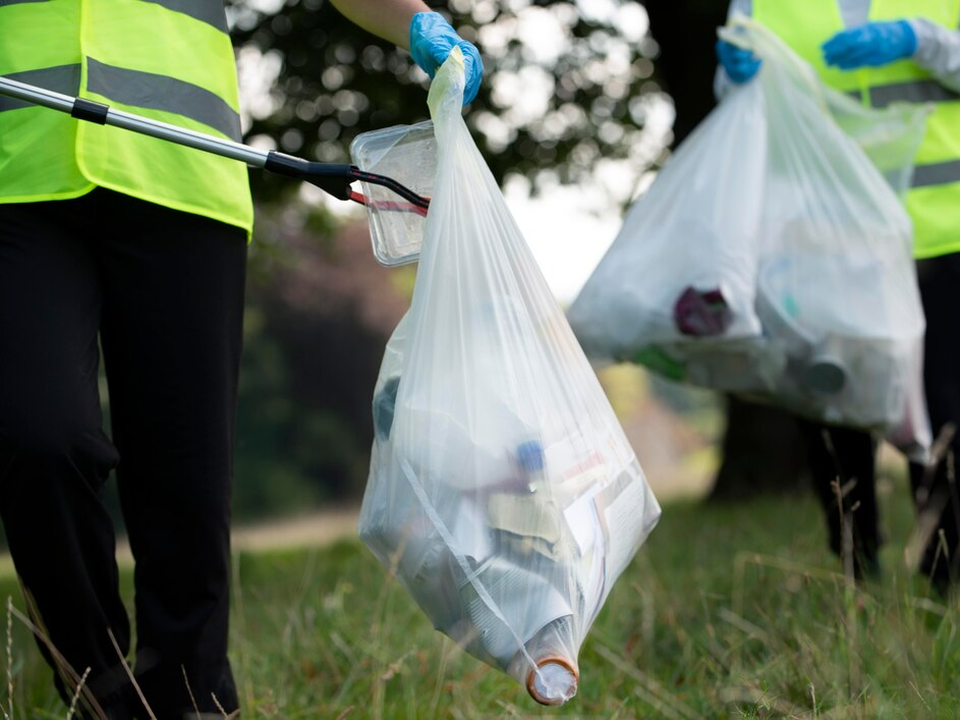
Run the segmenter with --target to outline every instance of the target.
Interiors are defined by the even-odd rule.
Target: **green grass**
[[[819,510],[812,499],[773,498],[732,506],[668,505],[657,530],[617,586],[580,652],[581,692],[561,709],[540,709],[515,682],[469,657],[435,631],[398,586],[357,541],[345,541],[329,548],[237,556],[232,652],[245,718],[454,718],[558,716],[588,718],[951,718],[960,716],[960,605],[931,599],[925,586],[902,567],[903,545],[912,523],[906,488],[890,486],[883,497],[889,543],[883,553],[884,579],[856,589],[835,572],[839,564],[827,553]],[[48,677],[25,630],[15,622],[13,640],[14,717],[66,717],[49,688]],[[0,584],[20,604],[13,581]]]

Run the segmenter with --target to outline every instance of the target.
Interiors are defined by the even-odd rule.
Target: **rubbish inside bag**
[[[434,78],[429,98],[437,142],[438,164],[411,306],[387,343],[373,398],[375,438],[360,520],[360,537],[384,566],[390,569],[436,627],[471,654],[516,679],[539,704],[562,705],[577,693],[580,680],[578,650],[612,587],[656,523],[661,511],[596,377],[549,290],[461,116],[462,66],[456,49]]]
[[[674,320],[678,330],[684,335],[701,336],[710,336],[721,335],[728,329],[732,322],[731,312],[721,290],[717,288],[705,291],[699,291],[689,285],[681,294],[674,307]]]
[[[392,557],[397,576],[437,629],[451,637],[468,652],[522,680],[538,703],[555,704],[565,702],[576,693],[579,670],[576,658],[582,634],[599,611],[610,588],[655,519],[652,495],[638,481],[639,466],[626,467],[617,479],[610,483],[606,466],[585,466],[581,473],[558,482],[555,474],[533,464],[524,469],[522,457],[531,451],[531,441],[518,444],[514,460],[518,470],[513,482],[501,482],[473,491],[434,481],[428,489],[404,459],[390,458],[400,466],[396,475],[379,468],[380,479],[396,484],[379,518],[369,517],[362,522],[361,538],[379,556]],[[640,520],[643,528],[629,527]],[[550,674],[541,676],[545,665]]]
[[[361,522],[361,537],[377,556],[394,562],[396,575],[438,629],[462,645],[465,650],[520,679],[539,703],[565,702],[575,693],[579,670],[575,660],[581,637],[599,610],[610,588],[660,513],[635,458],[610,427],[590,428],[597,437],[584,436],[575,425],[562,431],[575,434],[550,437],[548,426],[532,429],[504,410],[504,401],[490,384],[479,379],[474,387],[490,407],[507,418],[505,433],[478,434],[452,418],[449,404],[422,411],[424,397],[404,391],[403,354],[409,317],[405,317],[389,344],[374,397],[375,455]],[[453,383],[440,381],[438,392],[444,397],[453,391]],[[532,668],[548,665],[549,677]],[[573,675],[561,680],[561,668]]]

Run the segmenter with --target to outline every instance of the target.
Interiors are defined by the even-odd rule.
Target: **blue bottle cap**
[[[543,450],[539,442],[535,440],[531,440],[523,443],[518,446],[516,452],[518,461],[523,469],[527,472],[532,472],[542,470],[544,465]]]

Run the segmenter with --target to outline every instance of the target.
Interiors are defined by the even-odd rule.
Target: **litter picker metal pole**
[[[313,162],[272,150],[261,150],[241,143],[188,129],[131,113],[113,109],[106,104],[67,95],[0,76],[0,94],[15,98],[27,103],[63,112],[81,120],[120,128],[238,161],[282,175],[301,179],[314,185],[340,200],[351,200],[365,205],[370,204],[383,205],[392,209],[410,211],[425,215],[429,206],[429,199],[421,196],[389,177],[363,171],[353,165]],[[409,205],[371,200],[349,187],[354,180],[385,187],[406,200]]]

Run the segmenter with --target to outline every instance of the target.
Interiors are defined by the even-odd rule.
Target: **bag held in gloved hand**
[[[924,129],[925,106],[893,107],[881,111],[862,108],[820,82],[812,68],[762,25],[741,17],[720,31],[725,40],[751,49],[763,61],[756,78],[732,90],[663,168],[649,192],[632,207],[618,236],[568,312],[570,320],[589,355],[638,362],[671,379],[753,397],[820,421],[877,430],[917,457],[930,442],[921,378],[924,320],[912,254],[912,225],[896,193],[903,189]]]
[[[541,704],[563,704],[576,693],[579,681],[578,649],[612,587],[656,523],[661,511],[600,385],[543,278],[461,116],[462,60],[455,49],[433,81],[428,100],[436,132],[438,165],[411,307],[388,342],[374,396],[375,443],[360,519],[360,536],[383,564],[391,569],[437,628],[475,656],[515,677]]]

